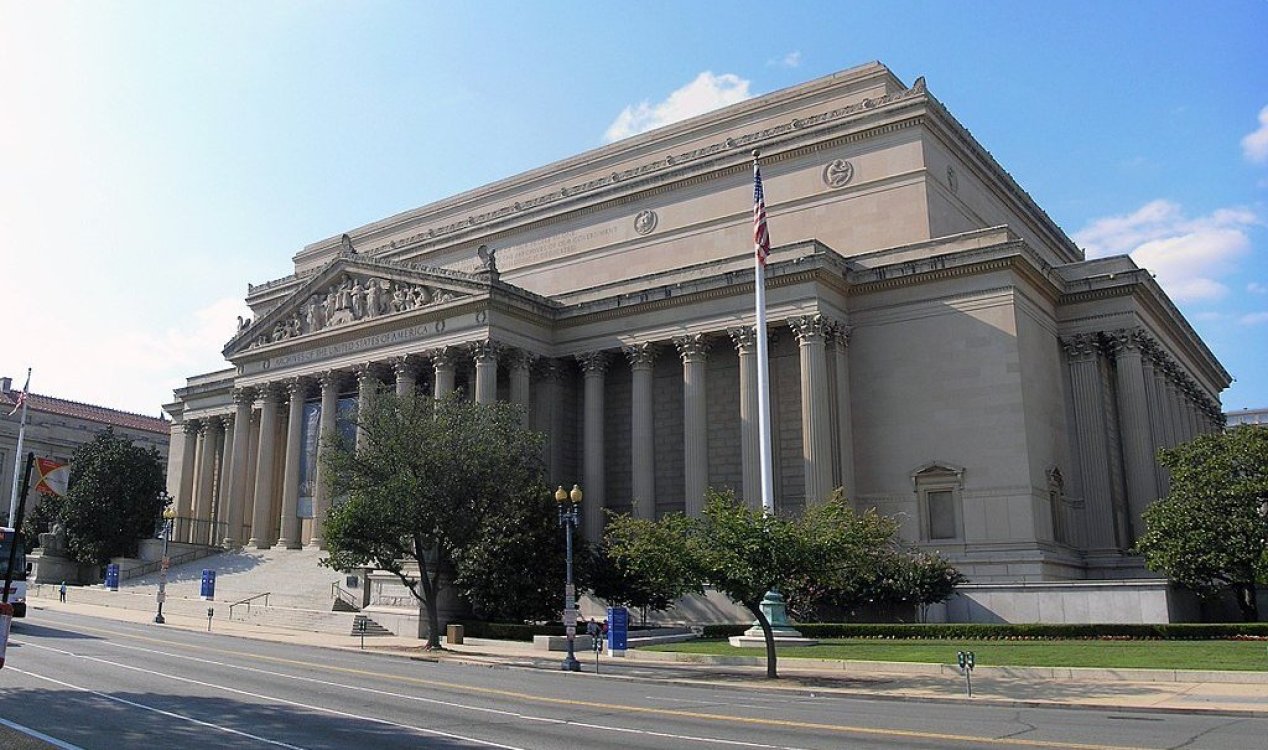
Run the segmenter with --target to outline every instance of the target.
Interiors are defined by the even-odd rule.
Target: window
[[[960,495],[963,483],[963,468],[936,461],[924,465],[911,473],[914,491],[917,495],[920,523],[920,538],[925,541],[963,540],[963,517]]]

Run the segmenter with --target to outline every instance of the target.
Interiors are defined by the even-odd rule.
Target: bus
[[[3,581],[9,578],[8,564],[13,545],[16,545],[10,585],[7,600],[13,607],[15,618],[24,618],[26,614],[27,575],[26,558],[23,539],[9,527],[0,527],[0,587],[3,587]]]

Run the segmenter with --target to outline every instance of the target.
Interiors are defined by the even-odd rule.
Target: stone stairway
[[[353,626],[350,635],[358,636],[363,635],[367,637],[378,636],[391,636],[395,634],[369,617],[364,615],[355,615],[353,622]]]

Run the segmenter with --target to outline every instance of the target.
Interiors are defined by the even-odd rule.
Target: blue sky
[[[908,84],[923,74],[932,91],[1090,256],[1128,252],[1149,267],[1237,381],[1223,396],[1226,409],[1268,406],[1268,15],[1268,3],[1015,2],[619,3],[188,2],[36,3],[0,0],[0,292],[8,314],[0,372],[20,380],[32,365],[34,391],[155,415],[186,376],[223,367],[218,351],[233,331],[247,285],[289,274],[291,255],[307,243],[598,146],[612,138],[874,60],[883,62]]]

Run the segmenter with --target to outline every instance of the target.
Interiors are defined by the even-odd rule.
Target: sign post
[[[627,649],[628,639],[629,611],[624,607],[609,607],[607,611],[608,628],[607,635],[607,646],[609,655],[615,657],[624,657]]]

